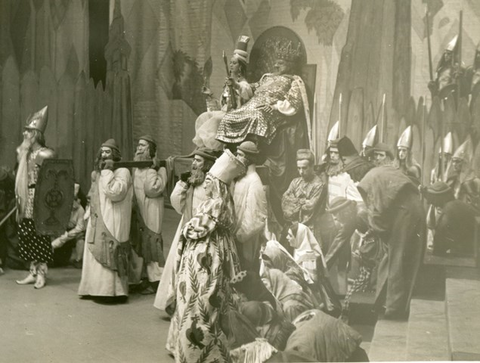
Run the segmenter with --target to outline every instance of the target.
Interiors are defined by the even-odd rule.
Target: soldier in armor
[[[25,279],[16,281],[18,285],[34,284],[35,289],[39,289],[45,286],[48,269],[47,265],[53,261],[53,255],[50,241],[50,237],[38,234],[33,220],[34,216],[34,209],[35,187],[41,166],[45,159],[55,158],[55,152],[46,146],[44,134],[48,121],[48,106],[30,116],[27,120],[27,124],[23,133],[24,139],[22,143],[17,149],[17,155],[18,167],[16,175],[15,190],[17,201],[17,216],[20,257],[25,261],[30,263],[30,270],[28,275]]]
[[[103,143],[98,153],[92,175],[92,184],[89,192],[90,200],[90,207],[87,213],[86,247],[84,253],[82,275],[78,293],[82,296],[92,296],[96,298],[115,297],[120,297],[125,301],[128,295],[128,281],[130,246],[129,239],[132,209],[133,184],[129,170],[125,168],[114,169],[114,161],[121,161],[121,153],[114,139],[110,139]]]
[[[480,42],[476,48],[474,60],[473,65],[467,68],[466,74],[466,78],[469,86],[470,87],[469,91],[471,92],[473,97],[477,97],[477,96],[480,91],[480,86],[476,86],[480,83]]]
[[[157,146],[155,140],[149,135],[145,135],[139,138],[135,157],[135,161],[154,161],[153,165],[148,168],[134,168],[133,173],[134,195],[134,202],[135,229],[131,235],[137,237],[132,242],[135,252],[141,259],[138,264],[140,268],[143,266],[143,272],[146,276],[150,285],[142,293],[155,293],[162,275],[165,260],[163,250],[162,226],[164,211],[164,192],[167,182],[167,175],[165,167],[157,168],[155,160]]]
[[[463,96],[467,94],[465,86],[465,70],[460,64],[459,66],[457,57],[458,49],[458,35],[456,35],[448,44],[438,64],[436,72],[436,79],[429,82],[428,86],[433,97],[437,96],[443,99],[447,97],[453,92],[460,91],[459,96]]]
[[[399,139],[397,143],[397,151],[396,156],[394,160],[394,166],[399,169],[405,174],[411,178],[417,185],[420,184],[421,172],[421,168],[419,164],[415,161],[412,155],[413,138],[413,134],[412,127],[408,126],[402,134]]]
[[[443,141],[443,155],[442,153],[442,149],[439,149],[439,154],[437,164],[431,172],[430,179],[431,185],[437,181],[444,181],[444,176],[449,167],[450,166],[453,152],[453,137],[450,131],[445,137]],[[441,173],[442,169],[439,167],[443,161],[443,176]]]

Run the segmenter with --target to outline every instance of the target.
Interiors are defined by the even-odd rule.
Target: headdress
[[[153,144],[156,145],[156,142],[151,135],[144,135],[140,137],[139,136],[139,140],[144,140]]]
[[[277,59],[282,59],[291,62],[295,62],[299,60],[301,56],[301,45],[299,42],[295,47],[291,41],[287,40],[278,40],[275,45],[275,55]]]
[[[453,191],[444,181],[438,181],[427,187],[421,188],[421,192],[427,201],[428,202],[436,206],[441,206],[450,201],[455,199]]]
[[[362,143],[362,147],[365,149],[367,147],[373,147],[378,143],[379,139],[379,134],[377,131],[378,128],[376,124],[375,126],[374,126],[370,129]]]
[[[358,152],[353,144],[353,142],[347,137],[345,136],[338,140],[337,145],[338,151],[340,156],[343,157],[358,155]]]
[[[390,147],[385,143],[379,142],[374,146],[373,151],[381,151],[386,153],[389,157],[393,159],[394,158],[393,153]]]
[[[444,138],[443,143],[443,153],[448,154],[453,154],[453,137],[451,132],[449,132]],[[439,154],[442,150],[440,149],[439,149]]]
[[[47,126],[48,120],[48,106],[46,106],[39,111],[38,111],[28,116],[26,124],[25,129],[33,130],[37,130],[43,133],[44,133]]]
[[[104,142],[101,146],[103,147],[107,147],[113,150],[120,152],[120,151],[117,145],[115,140],[113,139],[108,139],[108,140]]]
[[[455,37],[447,44],[446,51],[450,51],[452,52],[454,51],[457,44],[458,36],[459,35],[455,35]]]
[[[339,123],[341,122],[337,121],[332,127],[328,135],[327,140],[330,144],[331,143],[335,140],[339,139]]]
[[[298,150],[297,151],[296,160],[308,160],[312,163],[310,164],[314,164],[315,160],[315,158],[313,152],[309,149],[300,149]]]
[[[233,53],[236,58],[237,58],[246,64],[247,63],[248,55],[247,48],[248,50],[248,43],[250,39],[248,36],[242,35],[238,38],[236,48]]]
[[[211,168],[209,172],[212,176],[218,179],[228,185],[232,181],[236,178],[244,174],[245,174],[245,167],[227,148],[222,155],[216,160],[214,164]]]
[[[219,151],[214,150],[209,148],[201,147],[196,149],[187,157],[192,157],[196,155],[200,156],[208,160],[215,161],[219,155]]]
[[[467,162],[470,162],[473,154],[473,146],[472,141],[470,137],[467,137],[467,138],[464,143],[463,143],[458,147],[453,156],[453,159],[461,159]]]
[[[244,142],[240,144],[237,148],[237,149],[242,151],[247,154],[255,154],[255,155],[259,154],[259,151],[257,146],[254,142],[250,141],[244,141]]]
[[[408,126],[401,135],[397,143],[397,148],[401,148],[400,147],[404,148],[411,149],[413,144],[413,134],[412,127]]]

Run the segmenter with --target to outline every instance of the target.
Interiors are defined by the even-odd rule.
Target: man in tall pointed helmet
[[[466,74],[466,78],[470,89],[468,90],[472,93],[472,97],[478,97],[478,93],[480,93],[480,42],[479,42],[476,49],[474,59],[472,66],[468,67]]]
[[[458,35],[456,35],[448,44],[437,66],[436,75],[436,79],[429,82],[428,86],[431,92],[432,97],[437,96],[442,99],[448,97],[453,92],[460,91],[459,97],[465,95],[465,70],[462,66],[458,64],[458,55],[459,51],[458,42]],[[459,90],[458,84],[460,84],[460,88]]]
[[[125,301],[128,295],[128,281],[130,246],[129,239],[132,210],[132,198],[133,194],[132,179],[129,170],[125,168],[114,168],[114,161],[121,161],[121,152],[114,139],[109,139],[102,144],[96,158],[93,171],[91,188],[89,192],[90,200],[90,206],[87,214],[86,247],[84,252],[82,276],[78,292],[79,296],[91,296],[98,299],[117,297]]]
[[[413,138],[413,131],[411,126],[408,126],[404,131],[400,137],[397,143],[397,151],[396,156],[394,160],[394,166],[399,169],[405,174],[411,178],[417,185],[420,184],[421,174],[421,168],[419,164],[415,161],[412,154]]]
[[[451,165],[447,173],[447,183],[453,190],[455,198],[466,202],[470,204],[476,209],[480,209],[480,181],[472,167],[473,143],[470,136],[468,136],[464,143],[459,146],[453,155]]]
[[[50,237],[38,234],[33,221],[34,214],[33,205],[34,207],[35,187],[41,166],[45,159],[55,158],[55,152],[46,146],[44,134],[48,121],[48,106],[45,106],[43,109],[29,116],[23,134],[24,139],[22,143],[17,149],[17,155],[18,167],[16,175],[15,190],[17,201],[17,214],[19,245],[19,253],[21,258],[30,264],[30,269],[29,274],[25,279],[17,281],[17,284],[23,285],[35,283],[34,288],[39,289],[45,286],[48,269],[47,264],[53,261],[53,255],[50,241]]]
[[[430,179],[430,183],[432,184],[438,181],[445,181],[445,177],[451,163],[453,152],[454,146],[453,141],[453,137],[451,131],[443,138],[443,155],[442,152],[442,148],[439,149],[438,154],[438,158],[437,163],[431,172]],[[440,164],[443,163],[443,165]]]
[[[368,161],[373,162],[373,158],[372,149],[379,141],[378,125],[374,125],[368,132],[365,138],[362,143],[362,148],[361,153],[360,153],[362,157],[367,159]]]

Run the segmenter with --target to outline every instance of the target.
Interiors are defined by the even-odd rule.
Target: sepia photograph
[[[215,363],[480,361],[480,0],[0,0],[0,341],[0,362],[11,363]]]

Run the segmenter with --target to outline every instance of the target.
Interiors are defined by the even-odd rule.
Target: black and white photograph
[[[480,0],[0,0],[0,363],[235,363],[480,361]]]

